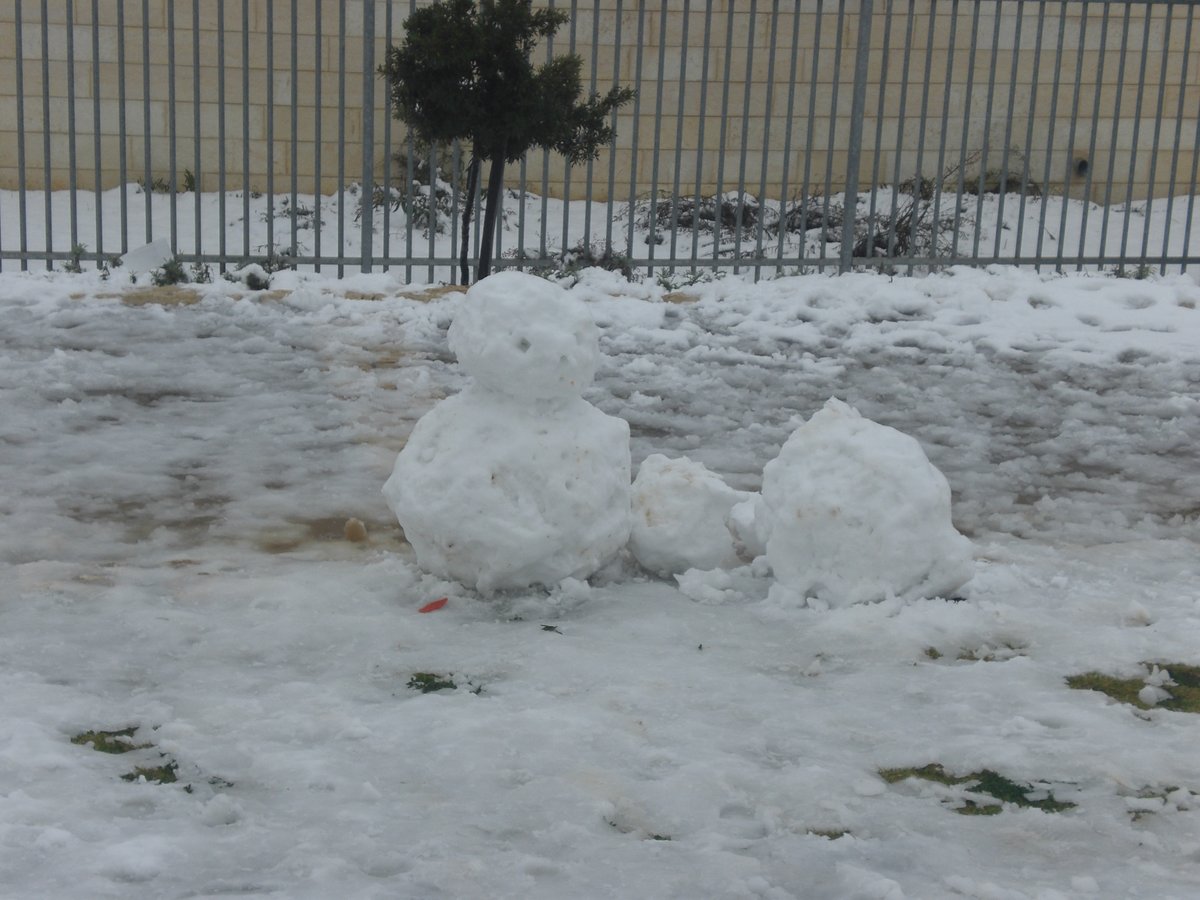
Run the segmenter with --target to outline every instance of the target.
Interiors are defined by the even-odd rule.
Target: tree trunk
[[[492,252],[494,244],[495,227],[500,212],[506,147],[502,147],[492,155],[482,233],[479,263],[477,271],[477,280],[481,280],[490,274]]]
[[[462,219],[460,263],[462,285],[468,285],[470,281],[469,254],[470,238],[470,227],[471,219],[476,202],[476,197],[478,185],[479,161],[479,156],[473,152],[468,168],[468,177],[466,193],[464,199],[464,210]]]

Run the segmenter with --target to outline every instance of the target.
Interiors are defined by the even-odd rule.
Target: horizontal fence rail
[[[572,166],[542,150],[509,167],[494,264],[555,272],[595,263],[680,284],[721,270],[765,276],[802,271],[872,269],[911,273],[956,264],[1167,272],[1200,264],[1200,36],[1196,3],[1182,0],[743,0],[546,0],[570,15],[566,25],[534,51],[538,62],[566,52],[581,55],[586,90],[602,93],[616,83],[637,88],[636,99],[614,115],[616,138],[594,161]],[[0,109],[0,269],[109,267],[131,249],[162,239],[195,278],[247,264],[334,272],[396,270],[407,280],[454,280],[462,216],[482,204],[466,187],[470,148],[425,146],[389,115],[387,88],[378,71],[387,47],[403,40],[403,20],[427,0],[0,0]]]

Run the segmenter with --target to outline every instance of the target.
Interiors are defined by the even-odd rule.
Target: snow
[[[831,607],[881,600],[893,595],[902,598],[947,597],[973,576],[971,543],[955,530],[951,520],[951,490],[945,476],[929,463],[917,440],[893,428],[870,421],[841,401],[833,399],[790,435],[779,455],[764,467],[762,500],[754,530],[766,536],[766,557],[776,578],[771,597],[781,602],[804,602],[810,598]]]
[[[569,292],[596,320],[603,354],[585,400],[631,424],[633,463],[655,454],[701,462],[736,490],[753,491],[794,429],[836,395],[868,419],[911,435],[951,486],[953,525],[974,544],[977,570],[958,602],[909,596],[825,610],[771,602],[769,573],[753,566],[660,579],[621,557],[591,578],[485,597],[420,568],[379,490],[419,418],[469,385],[446,341],[464,296],[433,297],[384,273],[336,280],[277,271],[266,294],[226,282],[167,291],[96,274],[0,274],[0,894],[16,898],[137,897],[704,898],[1192,898],[1200,894],[1200,719],[1161,706],[1142,711],[1066,685],[1068,676],[1095,670],[1169,692],[1169,663],[1200,664],[1200,311],[1200,287],[1190,274],[1141,281],[996,269],[907,278],[801,276],[754,284],[731,279],[690,288],[684,302],[666,302],[664,287],[589,272]],[[1059,813],[1008,806],[997,816],[957,816],[958,785],[881,779],[880,769],[937,764],[961,776],[987,769],[1076,805]],[[139,749],[113,756],[70,742],[80,732],[135,727]],[[179,766],[174,785],[120,777],[167,760]],[[449,677],[458,687],[426,694],[407,686],[417,672]],[[365,523],[367,541],[343,538],[350,517]]]
[[[686,458],[671,459],[661,454],[650,454],[642,463],[633,484],[633,524],[629,547],[637,561],[648,570],[661,576],[675,575],[691,569],[711,570],[736,567],[740,559],[729,521],[732,508],[750,495],[731,488],[717,475],[702,464]]]
[[[599,358],[598,331],[585,304],[542,278],[517,272],[504,272],[478,282],[466,294],[448,331],[448,344],[472,382],[465,390],[441,402],[419,419],[383,490],[422,569],[484,591],[556,584],[566,578],[588,578],[609,561],[627,544],[630,532],[630,444],[628,423],[602,412],[580,396],[592,380]]]
[[[599,363],[599,334],[586,305],[549,281],[516,271],[500,272],[472,285],[448,332],[448,343],[463,369],[483,386],[524,402],[578,398],[592,381]]]

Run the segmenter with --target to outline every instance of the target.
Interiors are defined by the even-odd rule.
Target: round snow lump
[[[424,570],[486,592],[540,585],[555,585],[568,577],[586,579],[619,552],[628,541],[630,529],[630,448],[628,423],[609,416],[580,398],[542,406],[523,403],[475,385],[441,402],[419,420],[382,490]]]
[[[671,459],[660,454],[652,454],[643,461],[633,485],[633,520],[630,547],[638,562],[650,571],[665,577],[692,569],[708,570],[736,566],[739,562],[733,538],[727,524],[733,506],[747,496],[730,487],[717,475],[702,464],[687,458]]]
[[[778,456],[764,468],[760,513],[768,518],[766,555],[776,578],[776,587],[793,596],[813,598],[834,607],[879,600],[891,595],[906,599],[947,595],[973,577],[972,546],[952,525],[950,488],[943,474],[931,464],[915,438],[870,420],[835,398],[790,436]]]
[[[508,270],[481,280],[468,289],[448,333],[449,346],[464,369],[484,386],[520,399],[539,400],[579,398],[593,379],[600,357],[597,328],[585,303],[544,278]]]

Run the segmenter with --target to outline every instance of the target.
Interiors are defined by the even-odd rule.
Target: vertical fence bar
[[[810,200],[809,191],[812,173],[813,139],[821,57],[822,37],[822,21],[824,17],[824,0],[816,0],[815,9],[816,25],[813,31],[813,55],[809,81],[808,111],[804,153],[805,159],[799,213],[801,220],[801,259],[807,259],[807,231],[810,220],[809,204]],[[820,258],[824,256],[823,242],[819,252]]]
[[[18,180],[18,221],[20,260],[20,271],[28,271],[27,198],[26,144],[25,117],[24,66],[22,0],[14,0],[16,75],[15,79],[16,91],[18,143],[17,152]],[[43,185],[44,193],[49,193],[49,180],[46,176]],[[4,265],[0,258],[0,266]]]
[[[994,105],[998,59],[1000,55],[1001,13],[1001,4],[997,2],[994,12],[989,68],[987,96],[984,119],[985,130],[979,168],[979,186],[976,196],[976,205],[975,223],[972,247],[972,258],[978,261],[981,242],[981,228],[984,193],[984,181],[987,177],[991,136],[991,124]],[[1000,228],[998,220],[994,225],[998,234]],[[1000,190],[1002,185],[998,184],[996,190]]]
[[[887,78],[889,64],[893,14],[893,0],[887,0],[884,15],[884,28],[876,111],[876,121],[870,195],[865,238],[866,256],[872,257],[876,256],[877,224],[877,204],[880,185],[880,177]]]
[[[49,24],[47,0],[42,0],[41,8],[42,80],[43,146],[44,202],[45,208],[44,234],[47,270],[53,269],[53,263],[50,255],[53,249],[52,163],[51,152],[50,83],[49,56]]]
[[[217,70],[218,116],[218,215],[219,221],[218,238],[219,272],[224,273],[227,267],[226,233],[227,229],[226,190],[226,111],[225,40],[225,0],[217,0],[217,52],[219,64]]]
[[[763,265],[763,247],[767,200],[768,164],[770,157],[770,126],[773,115],[773,95],[778,34],[779,0],[773,0],[770,25],[767,79],[763,111],[764,130],[761,151],[760,180],[758,193],[759,211],[756,231],[754,277],[757,282],[761,277]]]
[[[175,3],[166,3],[167,17],[168,85],[168,137],[169,171],[167,180],[169,191],[169,235],[172,255],[178,253],[178,228],[177,197],[178,190],[177,167],[177,128],[175,24]]]
[[[1195,4],[1188,4],[1185,34],[1182,57],[1184,61],[1181,76],[1179,98],[1175,114],[1175,129],[1173,141],[1170,182],[1168,187],[1162,250],[1163,259],[1160,268],[1160,274],[1165,274],[1169,254],[1172,219],[1176,188],[1176,178],[1179,166],[1179,155],[1182,144],[1182,130],[1184,114],[1184,98],[1187,94],[1188,76],[1187,68],[1189,64],[1194,20]],[[1186,257],[1188,249],[1186,243],[1181,249],[1181,256]],[[1194,195],[1196,187],[1194,180],[1189,191],[1189,195]],[[1193,154],[1197,156],[1194,144]]]
[[[863,125],[866,103],[866,84],[868,72],[873,13],[873,0],[862,0],[859,16],[850,130],[843,215],[840,271],[845,272],[851,270],[855,239],[855,226]]]
[[[997,220],[993,256],[999,257],[1002,237],[1005,227],[1004,213],[1008,190],[1009,163],[1013,133],[1013,129],[1022,39],[1023,3],[1017,2],[1016,7],[1014,34],[1014,43],[1012,51],[1006,117],[1004,146],[1001,156],[1001,171],[998,190]],[[1012,252],[1015,257],[1020,257],[1020,247],[1018,243]]]
[[[703,170],[709,70],[713,8],[713,0],[706,0],[702,65],[700,84],[698,131],[696,155],[695,198],[692,213],[692,237],[690,274],[694,276],[698,271],[700,218],[703,205]],[[716,231],[719,227],[719,204],[714,222],[714,243],[717,239]]]
[[[909,82],[908,74],[910,70],[915,21],[915,0],[909,0],[905,32],[904,55],[902,67],[896,148],[894,161],[891,203],[889,217],[886,255],[890,258],[896,257],[899,218],[900,186],[902,179],[902,163]]]
[[[299,163],[298,130],[299,126],[298,57],[299,30],[298,21],[298,0],[290,0],[290,34],[291,44],[289,57],[290,79],[290,96],[289,159],[290,165],[289,182],[289,225],[290,235],[289,252],[294,260],[299,254],[298,219],[298,173]],[[314,75],[319,78],[319,66]]]
[[[776,251],[777,272],[779,272],[788,228],[789,202],[788,193],[792,150],[797,74],[800,56],[799,31],[801,16],[798,4],[792,11],[791,58],[789,67],[788,94],[780,190],[780,218]],[[800,228],[801,240],[800,255],[803,255],[804,230],[802,224]]]
[[[634,255],[634,235],[636,214],[638,175],[639,130],[641,107],[641,90],[635,94],[632,118],[633,123],[631,141],[629,174],[629,200],[628,215],[629,221],[626,245],[626,256],[632,259]],[[640,87],[642,82],[645,36],[645,22],[646,0],[638,0],[637,41],[635,56],[635,66],[634,83]],[[659,51],[661,56],[661,45]]]
[[[755,24],[757,16],[757,0],[751,0],[747,33],[746,62],[742,108],[742,122],[741,145],[739,157],[737,189],[738,194],[734,224],[733,249],[733,271],[736,275],[740,270],[741,247],[743,235],[743,222],[746,206],[745,190],[746,184],[746,165],[749,139],[750,111],[752,98]],[[759,210],[760,218],[762,209],[760,204]]]
[[[655,123],[653,135],[653,156],[650,195],[648,205],[648,257],[650,261],[647,272],[648,276],[653,276],[656,251],[659,242],[658,225],[660,159],[662,152],[661,142],[666,53],[667,1],[663,0],[660,6],[658,28],[659,39],[655,107]]]
[[[1083,64],[1088,22],[1088,8],[1085,3],[1081,9],[1080,25],[1077,31],[1078,37],[1078,46],[1076,52],[1075,78],[1071,111],[1071,121],[1067,147],[1070,154],[1074,154],[1081,91]],[[1056,260],[1056,271],[1061,273],[1065,254],[1069,202],[1067,202],[1070,191],[1064,191],[1064,201],[1061,206],[1061,213],[1059,225],[1058,252]],[[1071,178],[1074,173],[1074,166],[1069,158],[1067,179]]]
[[[961,131],[959,159],[957,169],[955,210],[952,227],[952,256],[959,259],[959,240],[964,204],[966,168],[968,164],[968,144],[970,140],[970,127],[974,86],[975,63],[977,59],[980,17],[980,3],[973,3],[971,33],[968,57],[969,62],[968,75],[962,109],[963,125]],[[978,175],[976,191],[977,196],[982,196],[984,190],[985,170],[981,165]],[[978,235],[978,219],[974,230]],[[985,118],[985,128],[989,120]]]
[[[390,240],[392,203],[392,175],[391,166],[393,153],[392,149],[393,119],[389,87],[385,80],[385,106],[383,148],[383,191],[384,201],[382,213],[382,267],[385,272],[389,271],[391,254]],[[456,140],[453,146],[453,161],[451,225],[457,221],[458,212],[459,192],[458,164],[460,153],[459,145]],[[384,29],[385,33],[385,57],[393,42],[394,27],[393,6],[392,2],[386,2],[385,7]]]
[[[823,192],[820,255],[822,272],[827,258],[827,248],[829,241],[833,186],[832,172],[835,153],[841,79],[841,67],[844,45],[844,26],[846,11],[846,0],[838,0],[836,38],[834,46],[834,59],[832,67],[834,78],[831,92],[829,126],[826,150],[826,162]],[[846,208],[848,200],[843,182],[843,224],[847,216],[853,216],[853,211]],[[839,252],[838,265],[841,265],[841,256]],[[846,234],[843,228],[842,237]]]
[[[66,63],[68,136],[69,214],[69,225],[70,239],[69,250],[73,253],[78,244],[77,122],[76,113],[74,25],[75,19],[74,0],[66,0]]]
[[[346,14],[346,3],[338,3],[339,16],[338,25],[338,141],[337,166],[337,206],[338,210],[337,229],[338,246],[337,251],[337,275],[340,279],[345,273],[345,200],[346,100],[346,43],[347,37]]]
[[[143,110],[143,161],[144,239],[147,244],[153,240],[152,192],[153,190],[151,132],[151,67],[149,29],[149,0],[142,0],[142,70],[143,82],[142,86]]]
[[[1119,131],[1130,29],[1131,5],[1126,1],[1122,20],[1120,52],[1118,58],[1118,68],[1109,147],[1110,147],[1104,196],[1100,243],[1097,256],[1103,259],[1106,254],[1117,149],[1119,145]]]
[[[1156,106],[1147,189],[1147,195],[1143,228],[1141,256],[1146,257],[1149,253],[1150,231],[1154,205],[1157,176],[1157,167],[1161,137],[1167,76],[1167,71],[1173,14],[1173,4],[1169,3],[1166,8],[1163,25],[1161,60],[1158,76],[1158,97]],[[1165,247],[1166,238],[1164,234],[1163,242]]]
[[[730,2],[726,21],[725,44],[725,58],[723,70],[723,80],[720,123],[721,129],[718,145],[717,172],[716,176],[713,260],[713,267],[718,268],[722,242],[722,231],[724,224],[724,174],[728,127],[729,98],[731,83],[731,75],[734,23],[734,4]]]
[[[1186,272],[1187,266],[1186,258],[1190,253],[1192,227],[1195,220],[1195,211],[1199,184],[1197,179],[1200,174],[1200,95],[1197,95],[1196,125],[1192,143],[1193,150],[1189,192],[1186,217],[1184,217],[1185,225],[1182,254],[1185,260],[1180,271]],[[1184,75],[1186,80],[1186,64]]]
[[[1049,205],[1049,190],[1051,181],[1054,143],[1054,133],[1057,126],[1058,102],[1061,85],[1060,80],[1064,47],[1067,4],[1063,2],[1059,9],[1059,23],[1053,71],[1054,77],[1046,138],[1045,160],[1043,170],[1043,193],[1039,213],[1036,254],[1040,262],[1044,257],[1044,239],[1047,234],[1046,224]],[[1065,190],[1062,203],[1068,202]]]
[[[361,268],[364,273],[372,272],[374,248],[374,135],[375,99],[375,0],[363,0],[363,78],[362,121],[362,185],[360,190],[361,212]],[[436,194],[436,165],[430,171],[431,193]],[[432,196],[431,204],[437,197]]]
[[[1135,102],[1133,138],[1131,142],[1130,159],[1127,177],[1126,192],[1120,249],[1120,257],[1125,258],[1128,252],[1128,242],[1130,226],[1130,214],[1133,204],[1133,196],[1140,131],[1145,88],[1146,70],[1148,61],[1153,7],[1148,5],[1144,9],[1143,31]]]
[[[1026,132],[1022,163],[1022,175],[1016,236],[1017,254],[1022,255],[1026,205],[1030,180],[1031,158],[1036,117],[1037,99],[1039,85],[1040,63],[1043,45],[1046,10],[1046,0],[1038,0],[1038,14],[1035,41],[1034,57],[1037,62],[1032,68],[1031,95],[1027,113]],[[1040,248],[1040,237],[1036,244],[1034,265],[1037,271],[1041,271]],[[1048,185],[1043,185],[1043,195],[1040,199],[1043,206],[1047,201],[1044,191],[1048,189]]]
[[[413,225],[414,196],[413,192],[415,173],[415,141],[412,128],[407,128],[405,140],[405,170],[404,207],[406,215],[405,266],[405,282],[411,282],[413,269],[411,261],[413,257],[414,240]],[[410,0],[408,8],[410,17],[416,9],[416,0]],[[475,212],[475,200],[472,196],[467,201]]]
[[[924,65],[914,180],[914,203],[926,202],[923,196],[925,192],[924,155],[927,131],[930,92],[932,77],[932,61],[934,56],[937,12],[937,0],[930,0],[928,35],[925,47],[925,61]],[[915,270],[915,263],[909,262],[908,274],[913,274]],[[910,258],[918,248],[910,244]],[[935,178],[940,178],[940,173],[935,173]]]
[[[544,260],[547,255],[548,209],[550,152],[548,148],[542,148],[541,160],[540,208],[541,208],[539,233],[538,258]],[[554,33],[547,37],[546,52],[547,63],[554,58]],[[550,0],[550,9],[555,10],[555,0]],[[524,246],[522,241],[522,250]]]
[[[265,173],[266,183],[265,200],[266,242],[265,253],[269,256],[276,255],[274,230],[276,209],[274,174],[275,102],[274,77],[275,73],[274,46],[274,0],[265,0],[265,31],[266,56],[265,73],[266,103],[266,140]]]
[[[117,35],[118,101],[119,175],[120,192],[119,196],[120,218],[120,251],[123,255],[128,249],[128,190],[127,130],[126,105],[127,100],[126,87],[125,16],[125,0],[117,0]]]
[[[1094,77],[1095,81],[1092,114],[1092,126],[1090,130],[1088,157],[1088,170],[1086,175],[1081,217],[1077,271],[1081,271],[1083,267],[1083,258],[1086,254],[1087,224],[1091,205],[1093,176],[1094,168],[1091,161],[1095,158],[1097,136],[1100,117],[1101,100],[1103,91],[1108,29],[1110,21],[1110,0],[1104,0],[1102,13],[1098,62]],[[1110,148],[1110,158],[1115,148]]]
[[[251,198],[250,163],[250,31],[249,0],[241,0],[242,4],[242,181],[243,188],[242,193],[242,256],[244,262],[248,262],[250,257],[250,202]]]
[[[617,151],[615,143],[610,156],[609,165],[607,199],[607,217],[605,235],[605,252],[612,252],[613,224],[615,216],[615,183],[617,160]],[[619,84],[621,75],[621,55],[623,16],[623,0],[616,0],[616,19],[613,56],[613,85]],[[611,123],[615,131],[617,117],[616,109],[611,114]]]
[[[594,94],[598,91],[599,32],[600,23],[600,0],[593,2],[591,46],[592,50],[589,93]],[[586,177],[584,227],[581,244],[585,249],[591,242],[591,230],[592,206],[594,195],[594,179],[595,161],[589,158],[586,168]],[[615,155],[616,149],[614,145],[609,151]]]
[[[946,154],[949,126],[949,112],[951,106],[959,6],[959,0],[951,0],[951,22],[949,36],[949,44],[946,56],[946,69],[936,171],[933,189],[933,209],[932,216],[933,226],[932,243],[927,252],[932,258],[939,255],[938,239],[940,232],[941,209],[946,171]]]
[[[670,218],[669,273],[674,274],[676,267],[679,219],[679,206],[681,186],[681,169],[686,103],[686,95],[691,7],[691,0],[683,0],[682,19],[682,29],[680,41],[680,62],[678,80],[677,113],[675,135],[675,155]],[[663,0],[663,26],[665,29],[667,0]]]
[[[194,239],[197,268],[204,264],[201,259],[203,252],[202,241],[201,180],[202,166],[201,143],[201,104],[200,27],[199,4],[193,0],[193,13],[192,22],[193,38],[192,42],[193,58],[193,162],[192,185],[194,212]]]
[[[95,206],[95,258],[98,262],[104,258],[103,197],[102,137],[100,91],[101,77],[100,73],[99,10],[99,0],[93,0],[91,12],[92,22],[91,40],[92,52],[92,81],[93,117],[92,126],[93,136],[94,176],[93,191]]]
[[[560,252],[565,253],[569,248],[569,238],[571,195],[573,167],[570,163],[565,163],[563,173],[562,231],[560,246]],[[578,0],[571,0],[571,14],[569,36],[569,51],[572,55],[576,53],[578,9]],[[592,55],[593,74],[592,79],[593,90],[595,83],[595,71],[596,49],[593,44]],[[591,165],[589,161],[589,172]]]
[[[318,274],[321,270],[322,240],[322,229],[324,206],[324,195],[322,181],[322,147],[323,143],[322,122],[323,99],[322,88],[324,77],[322,8],[324,0],[313,0],[314,24],[314,119],[313,142],[314,151],[313,180],[314,207],[313,212],[313,246],[314,270]]]

